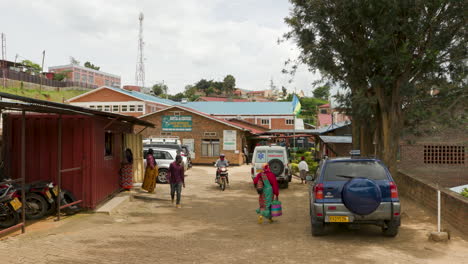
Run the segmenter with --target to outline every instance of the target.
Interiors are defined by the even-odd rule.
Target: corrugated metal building
[[[125,148],[130,148],[134,154],[134,167],[135,177],[137,181],[142,179],[143,163],[141,147],[142,137],[133,132],[134,124],[153,127],[153,125],[131,117],[91,110],[79,107],[26,98],[2,93],[0,96],[30,103],[8,103],[0,102],[1,106],[30,111],[24,115],[17,113],[3,113],[3,134],[2,155],[5,166],[5,174],[13,179],[21,178],[21,169],[24,165],[26,183],[41,180],[50,180],[56,183],[60,174],[62,188],[71,191],[78,200],[82,200],[83,207],[92,209],[120,190],[119,181],[119,172]],[[23,121],[25,125],[25,143],[26,157],[24,161],[21,157]],[[50,114],[36,113],[40,111],[48,112]]]

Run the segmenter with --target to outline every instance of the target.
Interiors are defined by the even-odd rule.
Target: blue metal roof
[[[175,103],[183,106],[188,107],[196,110],[202,112],[209,114],[222,115],[293,115],[292,110],[292,102],[188,102],[186,103]]]
[[[106,86],[106,88],[114,90],[137,98],[142,100],[147,101],[164,104],[168,105],[172,105],[171,106],[176,104],[176,102],[171,100],[165,99],[158,97],[150,95],[135,91],[131,91],[123,89],[115,88]]]

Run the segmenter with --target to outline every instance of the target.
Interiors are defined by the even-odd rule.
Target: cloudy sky
[[[295,89],[311,94],[311,83],[319,78],[316,74],[307,71],[306,67],[301,67],[291,83],[288,82],[292,77],[281,73],[285,61],[296,56],[298,52],[293,43],[276,44],[278,40],[288,29],[282,20],[288,15],[290,5],[287,0],[163,0],[125,1],[69,0],[65,1],[57,0],[0,0],[1,11],[0,20],[0,31],[7,35],[7,58],[12,61],[18,53],[18,60],[27,59],[40,63],[42,50],[46,50],[45,67],[68,64],[71,55],[82,63],[89,61],[101,67],[102,71],[122,76],[122,84],[134,84],[137,55],[138,25],[138,12],[144,12],[144,48],[146,75],[145,84],[150,85],[162,81],[168,84],[170,94],[182,91],[187,84],[192,84],[203,78],[221,80],[228,74],[232,74],[236,78],[238,87],[251,90],[268,89],[271,77],[278,87],[285,86],[291,91]]]

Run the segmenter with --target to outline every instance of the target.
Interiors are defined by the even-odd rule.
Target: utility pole
[[[42,86],[43,70],[44,64],[45,50],[44,50],[42,54],[42,63],[40,77],[40,92],[42,92]]]
[[[7,65],[6,58],[7,60],[6,49],[6,37],[5,33],[1,33],[1,37],[2,55],[2,66],[1,64],[3,79],[3,87],[6,88],[6,82],[7,84],[6,75]]]

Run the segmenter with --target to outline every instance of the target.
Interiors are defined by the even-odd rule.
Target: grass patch
[[[77,90],[55,91],[43,91],[28,89],[23,89],[15,87],[6,87],[0,86],[0,92],[2,92],[31,98],[49,101],[63,103],[64,101],[84,93],[87,91],[81,90]]]

